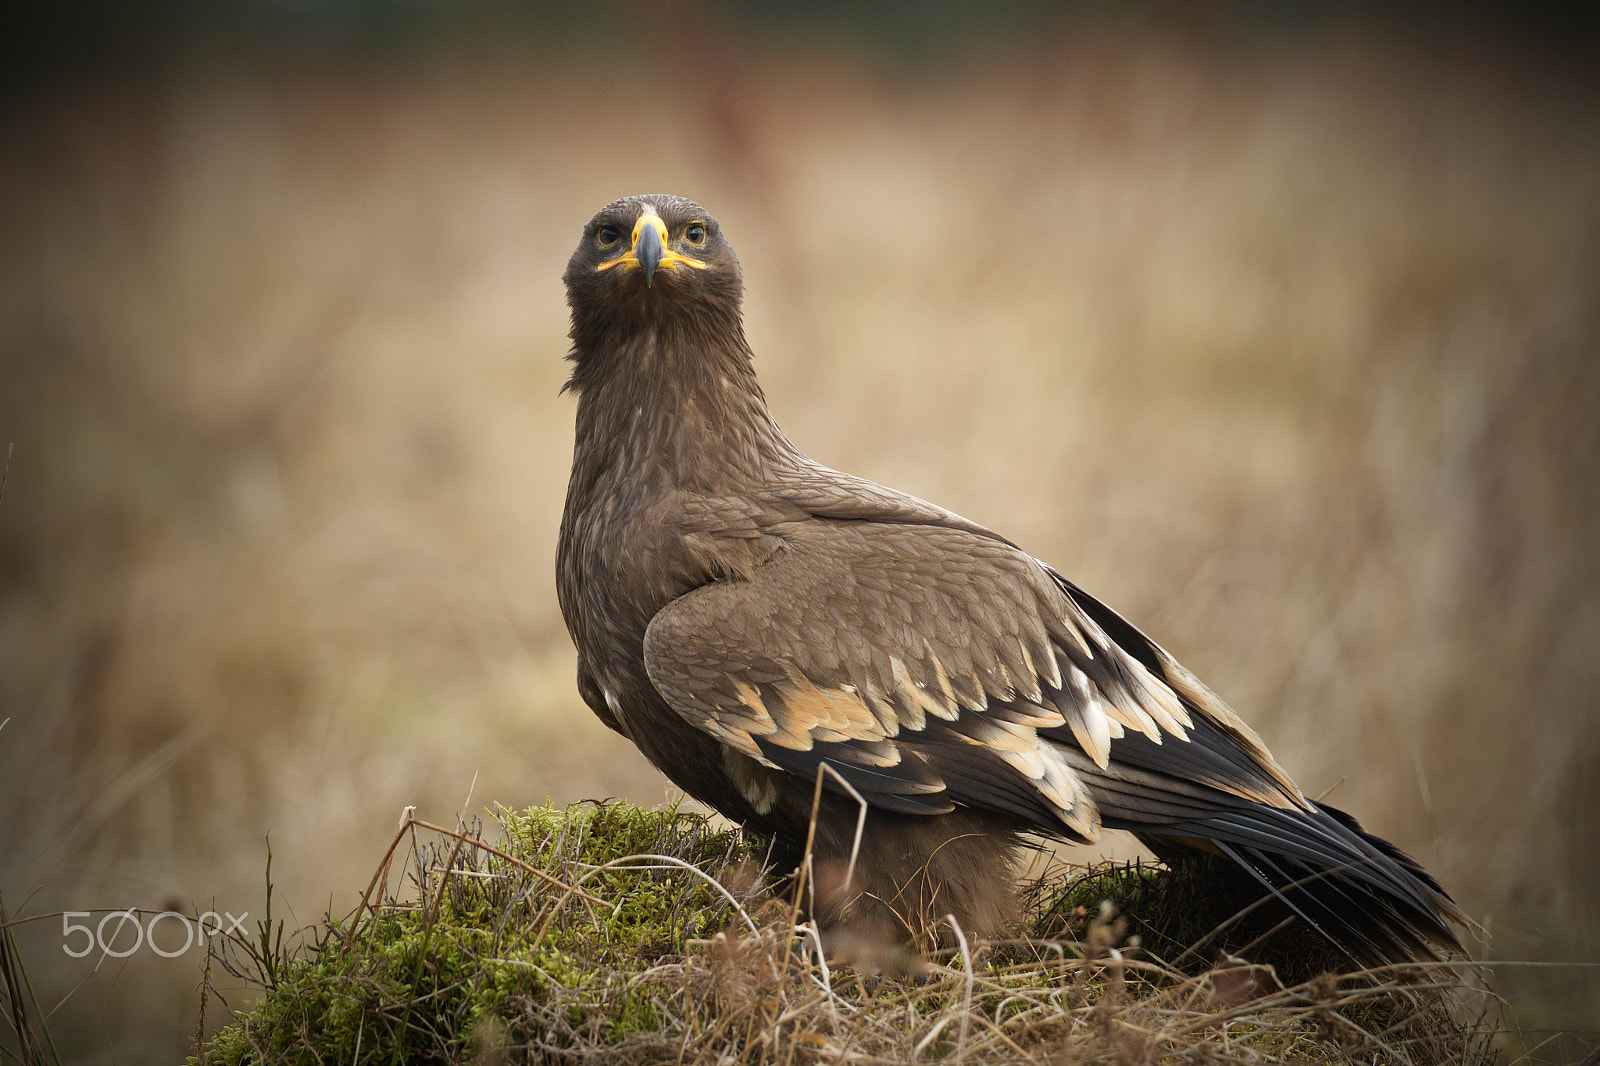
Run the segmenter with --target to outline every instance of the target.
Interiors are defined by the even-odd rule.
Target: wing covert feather
[[[745,579],[712,582],[675,599],[656,615],[645,634],[645,664],[653,684],[676,713],[742,755],[810,781],[825,760],[876,806],[929,813],[960,804],[1006,811],[1029,824],[1093,841],[1102,824],[1094,792],[1101,779],[1114,779],[1113,794],[1152,788],[1170,800],[1196,789],[1215,789],[1282,807],[1303,803],[1260,745],[1237,744],[1231,711],[1211,697],[1231,721],[1210,722],[1212,707],[1197,703],[1162,651],[1148,663],[1119,647],[1049,570],[1009,543],[942,526],[811,519],[771,527],[785,545]],[[1129,749],[1138,764],[1119,777],[1117,759],[1130,734],[1143,741]],[[1207,721],[1197,734],[1195,712]]]

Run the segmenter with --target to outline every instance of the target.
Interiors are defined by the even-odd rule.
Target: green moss
[[[570,1033],[601,1028],[613,1042],[661,1028],[654,986],[618,979],[682,951],[686,938],[712,936],[734,917],[733,905],[704,879],[673,865],[617,861],[638,855],[666,855],[716,874],[748,857],[749,845],[735,832],[713,830],[704,817],[676,810],[648,811],[628,806],[587,804],[564,809],[496,810],[502,832],[496,846],[513,860],[447,839],[416,855],[417,903],[391,903],[344,930],[333,923],[273,980],[247,1015],[215,1036],[204,1055],[207,1066],[265,1063],[455,1062],[472,1057],[486,1024],[499,1044],[510,1030],[540,1040],[539,1018],[559,1020],[544,1033],[557,1045]]]

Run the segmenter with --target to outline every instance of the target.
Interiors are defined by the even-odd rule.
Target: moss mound
[[[1209,965],[1216,948],[1165,950],[1198,942],[1214,929],[1214,915],[1195,903],[1207,894],[1204,871],[1109,866],[1069,882],[1043,882],[1030,893],[1025,936],[885,968],[830,969],[786,904],[766,891],[757,844],[694,813],[585,803],[568,809],[496,810],[497,840],[410,820],[402,827],[356,913],[317,928],[291,953],[268,917],[251,941],[232,940],[215,961],[262,988],[261,998],[209,1041],[203,1064],[612,1062],[623,1063],[912,1062],[954,1055],[972,1064],[1070,1059],[1085,1062],[1492,1062],[1481,1027],[1456,1023],[1460,984],[1453,972],[1421,969],[1397,975],[1316,976],[1286,988],[1272,964]],[[394,875],[403,844],[406,874]]]

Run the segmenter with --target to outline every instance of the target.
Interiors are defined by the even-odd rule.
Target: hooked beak
[[[654,273],[662,260],[664,252],[665,225],[656,215],[647,212],[636,224],[634,234],[633,254],[644,273],[647,287],[652,283]]]
[[[596,270],[603,271],[620,266],[626,269],[643,269],[647,287],[652,283],[657,268],[676,270],[680,265],[703,270],[708,265],[705,261],[681,254],[666,247],[668,232],[665,222],[652,210],[647,208],[633,227],[631,249],[617,257],[597,265]]]

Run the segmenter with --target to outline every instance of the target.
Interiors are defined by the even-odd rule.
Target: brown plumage
[[[916,942],[938,941],[948,913],[969,933],[996,933],[1009,913],[1016,848],[1027,834],[1090,842],[1106,827],[1133,831],[1163,856],[1202,850],[1226,855],[1357,960],[1376,963],[1459,951],[1448,921],[1463,918],[1433,879],[1391,845],[1362,831],[1351,817],[1305,798],[1250,728],[1189,672],[1122,618],[1000,535],[935,505],[815,464],[788,441],[769,415],[741,326],[742,272],[716,221],[694,202],[658,194],[614,201],[588,223],[565,274],[572,320],[571,382],[578,396],[575,455],[558,550],[559,602],[579,655],[579,689],[588,704],[685,791],[774,842],[782,863],[800,860],[820,766],[826,763],[870,805],[854,883],[818,903],[824,926],[885,931]],[[814,847],[819,868],[843,869],[855,842],[858,804],[827,774]]]

